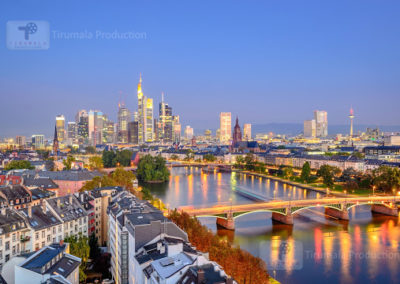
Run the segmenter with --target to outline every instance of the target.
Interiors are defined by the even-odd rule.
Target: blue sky
[[[189,124],[197,128],[217,128],[219,111],[230,111],[239,117],[241,122],[262,123],[298,123],[311,118],[314,108],[327,110],[330,124],[345,124],[350,106],[354,106],[357,124],[400,125],[400,115],[398,110],[400,79],[400,1],[255,1],[216,0],[188,1],[102,1],[96,0],[74,1],[0,1],[0,94],[2,101],[0,136],[39,133],[51,134],[56,114],[63,114],[71,121],[79,108],[100,109],[115,120],[120,96],[131,110],[136,109],[136,87],[140,71],[143,75],[143,91],[158,103],[163,91],[175,114],[179,114],[184,125]],[[6,22],[15,20],[41,20],[50,22],[50,46],[48,50],[23,51],[9,50],[6,46]],[[99,32],[111,33],[138,32],[145,38],[133,39],[54,39],[54,33]]]

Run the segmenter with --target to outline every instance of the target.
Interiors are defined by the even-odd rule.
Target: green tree
[[[70,170],[72,165],[72,162],[76,161],[74,160],[76,159],[72,156],[68,156],[66,160],[65,158],[63,161],[64,167],[65,165],[64,169],[66,170]]]
[[[81,187],[80,191],[88,191],[96,188],[112,186],[117,186],[116,182],[113,179],[113,178],[107,175],[103,175],[105,176],[97,176],[92,179],[93,180],[87,181],[86,181],[82,188]]]
[[[170,159],[173,160],[178,160],[179,159],[178,155],[174,154],[172,155],[171,155]]]
[[[131,158],[133,154],[133,152],[129,150],[121,150],[123,151],[118,151],[116,154],[116,158],[117,166],[121,166],[128,167],[131,165]]]
[[[105,168],[112,168],[116,166],[116,153],[113,151],[108,151],[104,150],[102,154],[102,161]]]
[[[311,168],[309,163],[308,161],[304,163],[302,168],[301,175],[301,177],[300,175],[302,181],[308,183],[310,179],[311,172]]]
[[[328,165],[324,165],[320,167],[321,168],[317,171],[317,175],[323,179],[323,183],[328,187],[332,187],[334,184],[334,179],[335,175],[339,174],[341,170],[336,167],[333,167]]]
[[[10,162],[5,166],[5,170],[23,169],[33,169],[36,167],[33,167],[29,161],[23,160],[14,160]]]
[[[390,194],[395,192],[399,190],[400,188],[400,169],[387,166],[380,166],[379,168],[373,171],[373,183],[377,188],[378,189]]]
[[[239,155],[236,157],[236,161],[234,166],[237,168],[242,168],[242,166],[245,162],[244,158],[242,157],[244,156]]]
[[[283,177],[286,179],[290,179],[294,174],[293,168],[291,167],[284,167],[283,170]]]
[[[89,146],[85,147],[85,153],[88,154],[95,154],[96,152],[96,148],[92,146]]]
[[[215,162],[217,158],[212,154],[205,154],[203,158],[204,161],[211,162]]]
[[[164,182],[169,180],[169,176],[170,174],[168,169],[166,166],[166,161],[160,156],[153,157],[150,155],[146,155],[140,159],[137,170],[137,175],[139,180],[145,182]]]
[[[122,168],[117,168],[111,175],[111,177],[114,182],[117,186],[120,186],[125,188],[128,190],[132,190],[133,188],[133,183],[135,179],[136,181],[136,176],[134,175],[132,171],[127,171]]]
[[[85,273],[87,261],[90,255],[90,249],[88,237],[84,236],[83,236],[80,232],[78,236],[71,236],[67,237],[64,241],[68,243],[69,243],[70,249],[70,254],[71,254],[80,258],[81,258],[82,262],[79,268],[79,278],[80,282],[84,282],[86,279],[86,275]]]
[[[94,170],[99,170],[103,168],[104,167],[102,157],[98,156],[93,156],[89,158],[89,169]]]
[[[98,238],[94,235],[96,234],[92,233],[89,238],[90,256],[91,259],[96,259],[100,257],[101,253],[101,251],[98,244]]]
[[[245,165],[245,169],[250,171],[254,170],[255,166],[255,159],[253,154],[249,153],[245,155],[244,161]]]

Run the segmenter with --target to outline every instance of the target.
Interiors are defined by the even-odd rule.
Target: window
[[[53,234],[56,234],[56,227],[53,227]]]
[[[40,239],[39,238],[39,232],[36,232],[35,237],[36,240]]]
[[[75,231],[78,231],[78,225],[75,225]]]
[[[43,240],[42,245],[42,249],[45,245],[45,242]]]
[[[57,238],[53,237],[53,243],[56,243],[56,239]]]
[[[2,243],[3,241],[1,237],[0,240],[0,246],[4,245]]]
[[[62,225],[59,225],[58,228],[58,232],[61,232],[62,230]]]
[[[50,235],[47,235],[47,240],[49,243],[51,239]]]
[[[45,238],[45,230],[43,230],[42,233],[42,238]]]
[[[14,232],[12,235],[12,241],[15,242],[16,240],[16,235]]]
[[[0,250],[0,260],[4,259],[3,258],[3,252],[4,251]]]
[[[10,243],[8,240],[5,244],[5,250],[10,250]]]
[[[35,249],[36,251],[39,250],[39,243],[36,243],[35,245]]]
[[[12,248],[12,254],[15,255],[16,253],[16,248],[15,244]]]

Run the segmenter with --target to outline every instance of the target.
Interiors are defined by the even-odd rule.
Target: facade
[[[152,142],[154,139],[154,131],[153,108],[153,100],[144,96],[142,89],[142,78],[141,75],[139,81],[137,90],[138,106],[138,129],[139,127],[138,135],[138,139],[140,144],[146,142]]]
[[[243,139],[248,141],[251,140],[252,140],[252,131],[251,124],[247,123],[248,124],[244,124],[243,129]]]
[[[7,205],[12,207],[16,209],[24,208],[29,206],[32,200],[32,195],[30,191],[23,186],[19,184],[16,185],[11,185],[1,186],[0,189],[0,194],[1,202],[2,204],[5,199]]]
[[[40,135],[34,134],[36,135],[32,135],[32,146],[35,150],[40,149],[44,149],[45,147],[44,135]]]
[[[164,94],[162,94],[162,100],[159,105],[159,139],[163,142],[172,142],[173,138],[173,122],[172,109],[168,104],[164,102]]]
[[[304,129],[303,134],[304,132],[304,137],[311,138],[315,138],[316,136],[316,121],[314,120],[305,120],[304,123]]]
[[[231,113],[229,112],[221,112],[220,115],[220,134],[219,138],[220,142],[224,144],[229,143],[229,142],[231,139]]]
[[[185,137],[187,140],[191,140],[192,139],[194,135],[194,131],[193,128],[188,125],[187,127],[186,125],[185,132]]]
[[[77,131],[77,135],[78,143],[80,144],[84,144],[88,143],[89,133],[89,123],[88,114],[86,110],[80,110],[77,114],[75,120],[76,118]]]
[[[314,117],[316,124],[316,136],[319,137],[327,137],[328,135],[328,125],[327,112],[325,111],[321,111],[318,110],[314,111]]]
[[[119,104],[118,117],[118,142],[121,143],[128,143],[128,123],[130,122],[130,118],[131,116],[129,110],[123,105]]]
[[[103,131],[103,114],[101,111],[97,110],[90,110],[88,113],[88,135],[89,143],[92,145],[100,144],[102,143]]]
[[[89,236],[88,227],[88,214],[82,206],[77,198],[72,194],[67,196],[57,197],[45,200],[47,207],[58,219],[62,221],[63,225],[63,239],[67,238],[68,236],[81,234],[88,237]]]
[[[181,139],[182,128],[181,125],[180,120],[178,115],[174,115],[176,116],[173,116],[173,143],[179,143]]]
[[[114,143],[115,141],[115,133],[114,128],[115,130],[115,125],[113,121],[108,120],[106,116],[104,114],[103,119],[103,143]]]
[[[75,144],[77,141],[77,126],[76,122],[68,122],[67,127],[67,133],[68,143],[71,144]]]
[[[137,121],[133,121],[128,123],[128,143],[138,145],[139,142],[138,137],[138,123]]]
[[[16,136],[16,144],[19,149],[24,149],[26,145],[26,137],[24,136]]]
[[[384,145],[387,146],[400,146],[400,135],[389,135],[391,136],[386,136],[384,139]]]
[[[58,138],[60,143],[64,143],[65,141],[66,136],[65,133],[65,117],[62,115],[57,115],[56,118],[56,127]]]

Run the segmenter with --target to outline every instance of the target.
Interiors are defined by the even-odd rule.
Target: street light
[[[372,188],[373,190],[373,196],[375,196],[375,190],[376,186],[374,184]]]

